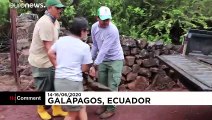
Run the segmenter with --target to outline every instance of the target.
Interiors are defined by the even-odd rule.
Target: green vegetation
[[[142,38],[146,39],[150,41],[162,40],[168,43],[174,42],[179,44],[179,40],[182,40],[182,36],[191,28],[196,29],[212,29],[211,19],[212,13],[211,6],[212,8],[212,0],[200,0],[202,1],[196,0],[113,0],[115,1],[108,0],[104,0],[104,2],[99,0],[92,0],[92,4],[90,0],[78,0],[78,2],[72,6],[76,9],[70,9],[71,15],[80,16],[84,16],[88,18],[90,25],[95,22],[95,18],[97,9],[102,5],[108,6],[111,10],[113,15],[113,19],[112,21],[116,24],[120,31],[120,33],[129,36],[136,38]],[[67,16],[68,11],[64,10],[66,11],[64,16]]]
[[[8,31],[8,24],[6,23],[9,23],[9,1],[7,0],[0,0],[0,52],[3,51],[4,47],[5,49],[4,44],[8,43],[8,32],[5,31]]]
[[[0,7],[1,5],[0,10],[0,14],[1,12],[0,17],[0,28],[6,23],[4,22],[8,22],[8,16],[9,10],[8,12],[9,8],[8,10],[9,6],[9,1],[7,0],[1,0],[0,3]]]

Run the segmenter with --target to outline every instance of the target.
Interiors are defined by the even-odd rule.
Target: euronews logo
[[[9,7],[12,8],[17,8],[15,9],[22,8],[45,8],[45,4],[43,3],[26,3],[22,0],[10,0]]]

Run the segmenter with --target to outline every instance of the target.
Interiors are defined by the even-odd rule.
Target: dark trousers
[[[39,91],[44,91],[42,92],[49,91],[55,91],[54,85],[54,81],[55,71],[54,67],[44,68],[42,68],[32,67],[32,75],[34,79],[34,84],[38,92]],[[50,106],[45,106],[44,105],[45,109],[48,109],[52,107]]]

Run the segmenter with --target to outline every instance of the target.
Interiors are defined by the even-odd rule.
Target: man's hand
[[[96,76],[96,71],[94,67],[93,66],[90,68],[89,75],[95,78]]]

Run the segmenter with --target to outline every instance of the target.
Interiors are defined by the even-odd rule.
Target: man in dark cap
[[[55,73],[54,68],[48,57],[47,53],[50,48],[56,40],[58,40],[59,35],[60,25],[57,19],[60,18],[61,13],[64,7],[60,0],[46,0],[46,5],[47,9],[45,13],[37,22],[34,29],[33,34],[32,42],[29,51],[29,56],[28,60],[30,64],[32,67],[32,74],[34,78],[35,84],[36,87],[38,91],[54,91],[54,75]],[[51,115],[45,110],[45,106],[41,105],[37,105],[37,111],[42,120],[43,119],[47,120],[51,119]],[[52,106],[52,115],[55,116],[66,116],[67,112],[62,111],[61,106]]]

